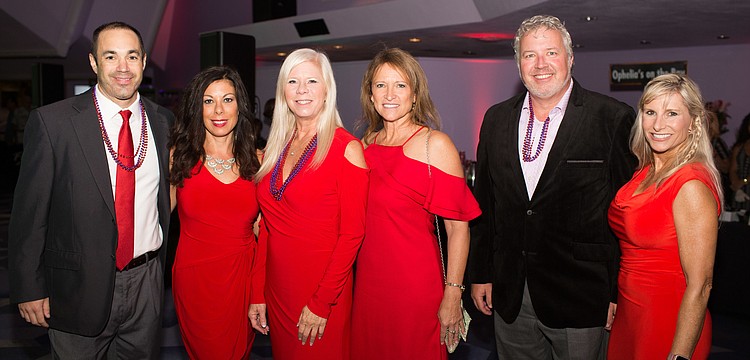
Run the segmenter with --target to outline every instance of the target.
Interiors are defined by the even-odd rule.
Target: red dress
[[[250,299],[250,274],[257,241],[251,228],[259,213],[254,182],[240,179],[226,185],[214,177],[210,170],[198,164],[195,169],[201,170],[184,181],[184,186],[177,189],[178,211],[180,222],[180,236],[173,268],[173,295],[183,342],[190,359],[245,359],[249,357],[254,337],[248,318]]]
[[[350,360],[349,343],[352,291],[352,265],[363,238],[368,181],[368,170],[353,165],[343,156],[346,146],[357,139],[340,127],[336,132],[327,156],[318,169],[310,170],[308,161],[302,170],[291,180],[278,201],[270,194],[271,174],[264,177],[257,187],[257,194],[262,212],[261,232],[259,238],[259,258],[254,267],[253,284],[253,303],[266,303],[267,307],[273,356],[274,360],[297,359]],[[328,320],[322,339],[316,339],[313,346],[301,344],[297,337],[297,323],[305,304],[315,314]],[[264,299],[262,289],[265,281]]]
[[[653,185],[640,194],[632,195],[647,175],[649,168],[638,171],[631,180],[619,190],[609,209],[609,224],[620,240],[621,258],[618,279],[618,304],[616,317],[611,331],[608,350],[608,359],[665,359],[670,352],[675,332],[679,308],[686,288],[686,279],[681,267],[672,207],[676,194],[686,182],[697,179],[710,188],[719,205],[718,196],[708,174],[701,164],[690,164],[684,166],[664,181],[656,190]],[[711,317],[707,311],[700,337],[691,359],[707,359],[711,344]]]
[[[364,152],[371,170],[365,239],[357,259],[352,322],[352,359],[447,359],[446,347],[440,344],[440,323],[437,315],[444,291],[442,268],[435,230],[435,214],[454,220],[468,221],[480,215],[481,211],[464,179],[447,174],[431,165],[431,178],[426,164],[403,155],[403,146],[383,146],[372,143]]]

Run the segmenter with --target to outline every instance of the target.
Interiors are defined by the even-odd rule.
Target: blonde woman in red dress
[[[716,246],[722,195],[720,177],[714,163],[704,106],[697,85],[684,75],[666,74],[655,78],[648,83],[638,105],[638,115],[631,134],[631,149],[639,160],[639,167],[632,179],[619,190],[609,209],[609,223],[620,241],[621,257],[618,281],[618,300],[616,316],[612,326],[607,359],[707,359],[711,345],[711,317],[707,310]]]
[[[264,158],[256,177],[258,198],[262,214],[260,227],[258,259],[254,264],[252,280],[253,288],[250,318],[255,329],[267,335],[269,329],[274,360],[297,359],[349,360],[350,356],[349,345],[352,292],[352,266],[364,235],[364,221],[368,182],[368,172],[361,143],[344,129],[336,108],[336,86],[329,60],[323,53],[309,49],[299,49],[289,54],[281,67],[277,85],[275,110]]]

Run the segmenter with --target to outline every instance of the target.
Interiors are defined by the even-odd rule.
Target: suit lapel
[[[141,95],[153,136],[153,143],[157,153],[159,168],[159,178],[160,176],[157,205],[159,213],[159,220],[165,232],[168,227],[170,210],[169,197],[169,190],[167,178],[169,173],[169,151],[167,143],[170,129],[169,119],[164,114],[160,114],[158,110],[158,106]]]
[[[511,170],[514,181],[512,183],[517,185],[515,191],[520,194],[524,201],[528,201],[528,191],[525,184],[526,184],[521,165],[521,160],[518,149],[519,145],[519,137],[518,139],[521,111],[525,97],[524,93],[515,104],[512,110],[508,128],[505,135],[506,136],[505,143],[511,147],[507,150],[507,154],[511,154],[515,161],[512,162]]]
[[[576,133],[580,133],[579,128],[582,122],[583,112],[581,88],[575,80],[563,119],[549,154],[543,171],[541,175],[536,189],[534,199],[553,181],[560,166],[564,160],[567,153],[568,146]],[[586,141],[580,138],[575,141]]]
[[[151,101],[144,100],[143,102],[154,138],[153,140],[156,148],[159,161],[159,167],[162,178],[164,175],[162,169],[163,169],[168,160],[168,152],[165,150],[167,145],[163,143],[167,138],[169,129],[169,125],[164,117],[159,115],[156,107]],[[141,95],[142,99],[143,95]]]
[[[84,160],[96,183],[98,191],[110,212],[114,217],[114,201],[107,157],[108,155],[102,140],[102,134],[99,126],[97,113],[93,103],[92,91],[90,90],[82,95],[77,97],[73,105],[74,109],[79,112],[70,118],[71,126],[75,132],[84,155]]]

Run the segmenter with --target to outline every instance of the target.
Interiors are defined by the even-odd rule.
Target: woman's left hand
[[[298,330],[298,338],[304,346],[309,337],[310,346],[312,346],[316,338],[318,339],[322,339],[326,325],[327,319],[320,317],[309,310],[307,305],[303,309],[297,324]]]
[[[251,322],[252,327],[259,332],[265,335],[268,335],[269,329],[267,322],[266,304],[251,304],[249,308],[248,316]]]
[[[440,339],[441,345],[452,345],[458,343],[460,334],[464,334],[463,315],[461,307],[461,292],[459,288],[453,287],[446,287],[443,298],[440,305],[438,316],[440,323]]]

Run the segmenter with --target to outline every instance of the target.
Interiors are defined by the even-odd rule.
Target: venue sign
[[[671,73],[687,74],[687,61],[672,61],[674,62],[652,63],[622,64],[610,64],[610,91],[642,90],[648,82],[657,76],[664,74]]]

